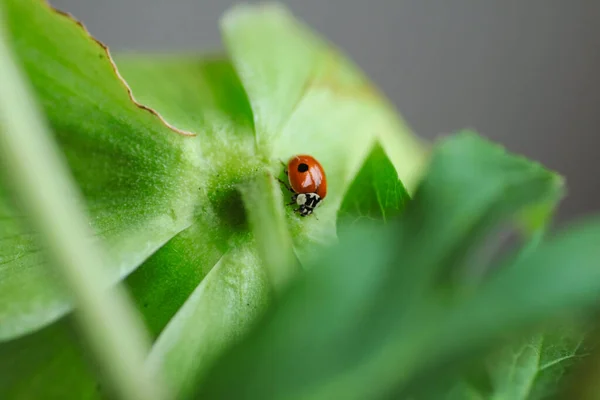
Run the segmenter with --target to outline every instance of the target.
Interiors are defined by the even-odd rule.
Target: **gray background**
[[[325,0],[288,0],[283,2],[298,16],[346,51],[389,96],[419,135],[430,138],[465,127],[470,127],[518,152],[533,158],[564,174],[568,178],[569,194],[561,209],[561,218],[577,216],[600,210],[600,181],[597,157],[600,129],[600,1],[592,0]],[[218,18],[234,2],[221,0],[52,0],[53,5],[80,18],[91,32],[113,50],[158,51],[162,52],[215,50],[221,48]]]

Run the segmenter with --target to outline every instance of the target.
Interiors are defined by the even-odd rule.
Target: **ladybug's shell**
[[[297,193],[315,193],[321,197],[321,199],[325,198],[327,191],[327,184],[324,170],[320,163],[314,158],[308,155],[298,155],[291,158],[288,163],[288,176],[291,187]]]

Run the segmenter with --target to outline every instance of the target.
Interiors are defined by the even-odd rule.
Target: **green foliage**
[[[575,367],[588,354],[580,324],[596,305],[600,285],[599,222],[593,218],[546,237],[552,214],[564,191],[562,178],[538,164],[516,156],[468,131],[435,143],[431,152],[413,135],[386,100],[342,54],[277,5],[235,7],[221,20],[225,50],[215,57],[185,56],[121,55],[116,60],[75,21],[39,0],[0,0],[10,46],[31,85],[83,200],[96,241],[110,256],[102,266],[112,283],[123,282],[154,341],[145,365],[165,382],[174,398],[285,398],[545,399],[561,394]],[[123,392],[98,364],[98,357],[89,352],[90,338],[73,329],[75,298],[52,272],[33,217],[14,198],[15,181],[9,165],[0,182],[0,398],[106,398]],[[313,155],[325,166],[329,193],[314,215],[303,219],[285,207],[290,194],[275,178],[285,179],[281,163],[300,152]],[[483,260],[479,252],[506,225],[516,230],[522,243],[507,256]]]
[[[344,220],[346,216],[354,220],[358,217],[385,221],[393,217],[400,215],[409,199],[409,196],[393,165],[390,161],[380,144],[376,144],[348,190],[338,213],[338,220]]]
[[[131,100],[123,83],[118,80],[104,50],[68,17],[57,14],[40,0],[2,1],[8,34],[12,38],[14,51],[34,89],[76,182],[85,199],[90,223],[111,259],[106,266],[114,282],[120,280],[158,249],[174,235],[191,225],[198,185],[198,148],[196,139],[175,133],[162,124],[154,115],[136,106]],[[1,225],[0,232],[0,340],[6,340],[41,327],[64,315],[71,306],[69,296],[58,287],[41,254],[36,236],[24,221],[22,211],[3,195],[0,200]],[[3,184],[3,194],[8,192]]]
[[[550,333],[533,335],[512,346],[500,350],[489,359],[487,363],[493,383],[492,399],[541,399],[546,398],[557,393],[561,379],[571,366],[580,358],[586,354],[586,350],[583,344],[583,337],[582,333],[548,332]]]
[[[461,271],[468,258],[466,245],[483,236],[501,215],[516,215],[533,204],[556,198],[560,194],[558,177],[539,166],[508,154],[468,132],[450,139],[436,147],[429,171],[402,218],[383,230],[363,227],[327,255],[288,295],[281,304],[242,345],[235,347],[201,386],[201,394],[213,398],[282,398],[291,393],[303,398],[378,398],[393,390],[403,394],[422,376],[472,352],[489,346],[501,335],[546,321],[557,310],[564,306],[568,310],[594,302],[593,290],[600,290],[600,273],[595,266],[591,244],[600,232],[598,223],[583,227],[518,259],[497,267],[497,272],[477,288],[466,285],[467,279],[447,274],[448,270]],[[577,271],[569,269],[571,287],[566,288],[565,258],[573,258],[571,251],[578,253]],[[228,376],[240,377],[233,386],[228,383]]]

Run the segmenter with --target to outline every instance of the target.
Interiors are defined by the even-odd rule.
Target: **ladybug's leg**
[[[298,208],[293,210],[295,213],[299,213],[301,215],[299,216],[303,216],[305,215],[301,213],[301,208]]]
[[[294,194],[295,194],[295,191],[285,182],[278,178],[276,178],[279,182],[285,186],[287,190]]]
[[[287,166],[284,162],[280,160],[281,165],[283,166],[285,175],[288,176],[288,173]]]
[[[294,193],[294,194],[291,198],[291,202],[286,204],[286,206],[296,205],[297,204],[297,200],[298,194]]]

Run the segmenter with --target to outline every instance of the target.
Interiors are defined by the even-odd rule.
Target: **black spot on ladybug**
[[[304,173],[304,172],[308,171],[309,168],[307,164],[303,163],[300,163],[298,166],[298,172]]]

